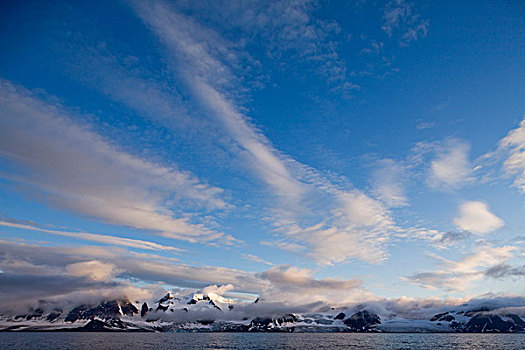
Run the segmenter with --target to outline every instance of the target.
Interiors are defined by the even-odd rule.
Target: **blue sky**
[[[132,293],[150,293],[159,288],[199,288],[212,284],[233,284],[233,292],[295,302],[297,292],[333,304],[376,298],[465,298],[483,295],[524,294],[525,235],[525,7],[520,1],[439,2],[381,1],[225,1],[149,1],[7,2],[1,3],[0,118],[0,270],[30,284],[32,276],[73,276],[99,282],[101,288],[125,288]]]

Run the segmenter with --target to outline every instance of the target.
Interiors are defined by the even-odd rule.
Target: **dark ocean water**
[[[319,334],[309,333],[305,334],[249,333],[0,333],[0,349],[84,349],[88,350],[107,349],[525,349],[525,334],[354,334]]]

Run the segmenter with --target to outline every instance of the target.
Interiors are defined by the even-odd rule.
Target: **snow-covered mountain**
[[[264,332],[511,332],[525,332],[525,321],[516,314],[506,313],[502,314],[488,308],[470,309],[466,306],[460,310],[448,311],[437,314],[429,319],[408,319],[391,315],[383,318],[366,309],[356,311],[340,310],[314,313],[254,314],[265,309],[259,305],[265,301],[257,301],[248,305],[236,305],[234,301],[212,292],[177,295],[168,293],[159,299],[151,301],[137,301],[119,300],[105,301],[95,305],[79,305],[67,311],[51,307],[41,300],[41,306],[22,314],[0,316],[0,331],[152,331],[193,332],[197,331]],[[241,313],[236,310],[245,308]]]
[[[194,293],[182,296],[174,296],[169,292],[158,301],[157,300],[155,311],[161,310],[166,311],[183,310],[188,311],[190,307],[193,310],[205,310],[210,308],[210,306],[218,310],[232,310],[235,301],[226,298],[213,292],[205,293]],[[142,309],[148,306],[143,304]]]

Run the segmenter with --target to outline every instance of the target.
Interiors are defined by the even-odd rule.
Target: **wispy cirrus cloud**
[[[0,82],[0,98],[2,126],[0,133],[0,156],[13,164],[12,171],[4,176],[13,182],[23,185],[55,205],[107,222],[147,230],[166,237],[185,240],[193,242],[218,240],[231,241],[231,237],[207,228],[184,217],[175,218],[168,202],[184,201],[197,208],[223,209],[228,205],[221,197],[222,189],[205,184],[188,172],[182,171],[173,166],[156,164],[120,150],[84,124],[75,121],[83,117],[68,112],[62,105],[48,102],[51,97],[40,97],[24,88],[4,80]]]
[[[504,137],[500,139],[495,150],[486,153],[477,158],[475,162],[475,170],[482,183],[496,183],[508,178],[512,180],[511,186],[520,192],[525,194],[525,118],[519,124],[519,126],[509,131]]]
[[[295,253],[299,253],[303,252],[307,249],[304,245],[298,244],[298,243],[280,239],[279,240],[263,241],[260,242],[261,245],[266,246],[279,248],[279,249]]]
[[[426,36],[428,32],[429,25],[429,21],[422,19],[420,14],[418,13],[413,4],[404,0],[391,0],[386,5],[384,9],[383,16],[384,23],[382,28],[389,36],[393,35],[394,31],[398,30],[402,33],[400,38],[400,42],[402,45],[406,45]]]
[[[443,232],[437,229],[420,226],[413,226],[395,235],[404,239],[419,239],[428,241],[432,246],[441,250],[451,248],[465,241],[473,235],[469,232],[465,231],[453,231]]]
[[[0,221],[0,226],[11,228],[35,231],[55,235],[89,241],[119,246],[141,249],[148,250],[153,250],[177,252],[182,252],[184,249],[163,245],[153,242],[142,240],[121,237],[103,234],[98,234],[86,232],[71,232],[59,230],[53,230],[12,221]]]
[[[270,266],[276,265],[275,264],[263,259],[258,256],[251,254],[242,254],[242,257],[245,259],[250,260],[255,262],[264,264]]]
[[[276,189],[278,193],[284,197],[298,198],[303,191],[301,184],[292,176],[284,158],[270,143],[250,122],[248,118],[226,93],[219,90],[226,85],[230,87],[238,80],[226,63],[220,60],[228,49],[228,43],[219,37],[217,33],[201,26],[189,18],[174,11],[173,7],[163,2],[157,1],[147,2],[135,2],[134,6],[138,14],[152,29],[166,48],[169,54],[176,62],[173,67],[183,78],[195,97],[205,106],[205,110],[220,120],[232,137],[249,157],[248,159],[267,184]]]
[[[499,142],[498,152],[505,155],[505,159],[503,163],[503,170],[507,175],[515,177],[513,184],[517,189],[523,193],[525,193],[525,119],[520,122],[519,127],[512,130]]]
[[[418,273],[402,279],[419,285],[425,288],[434,289],[438,288],[450,291],[465,291],[475,282],[485,277],[494,277],[497,273],[498,267],[513,257],[515,252],[520,248],[513,246],[494,247],[489,245],[485,245],[479,247],[472,253],[458,261],[449,260],[437,255],[430,255],[440,262],[443,268],[435,271]],[[492,275],[490,271],[495,271]]]
[[[213,3],[202,1],[181,2],[176,4],[177,8],[180,12],[191,12],[193,17],[210,26],[219,29],[227,36],[235,38],[238,47],[249,47],[252,42],[256,40],[262,44],[262,54],[251,58],[251,66],[242,73],[254,75],[257,81],[253,85],[258,85],[267,81],[268,70],[260,71],[261,61],[268,61],[278,71],[286,70],[301,74],[307,73],[322,78],[333,92],[347,93],[351,90],[360,88],[349,80],[351,75],[346,62],[339,53],[340,47],[338,40],[342,38],[342,28],[336,20],[324,18],[316,15],[322,4],[317,1],[289,0],[268,1],[264,0],[249,0],[251,1]],[[246,52],[241,54],[246,58]]]
[[[243,89],[231,63],[244,55],[210,28],[204,28],[192,19],[178,12],[173,6],[161,1],[133,2],[133,7],[137,14],[150,28],[166,49],[171,67],[184,81],[205,112],[222,122],[226,130],[239,147],[242,155],[246,156],[248,165],[256,175],[265,182],[278,200],[278,204],[271,214],[273,227],[290,240],[310,248],[310,255],[323,264],[342,262],[350,258],[358,258],[377,263],[385,257],[383,246],[394,226],[387,208],[358,190],[341,188],[319,172],[296,161],[292,157],[282,154],[271,143],[254,125],[244,111],[235,101],[235,97],[224,91],[224,87]],[[315,217],[322,218],[328,216],[327,220],[320,219],[317,224],[300,217],[313,211]],[[355,202],[363,203],[363,207],[358,206]],[[328,204],[321,206],[321,202]]]
[[[397,207],[406,206],[408,201],[406,193],[406,183],[407,176],[405,168],[402,164],[391,159],[382,159],[377,164],[377,168],[374,172],[371,179],[371,183],[373,187],[372,191],[375,197],[379,199],[390,207]]]
[[[176,129],[184,128],[187,132],[191,130],[197,130],[202,133],[205,126],[200,126],[203,120],[195,121],[195,115],[190,115],[181,95],[175,84],[169,84],[169,79],[164,75],[159,76],[158,72],[151,71],[143,67],[143,63],[136,57],[114,51],[109,43],[94,45],[80,41],[71,45],[73,51],[67,63],[71,76],[86,85],[94,88],[114,101],[122,103],[142,116],[169,128]],[[85,74],[88,70],[92,74]]]
[[[351,191],[341,191],[336,196],[337,200],[335,209],[331,211],[331,220],[318,229],[310,233],[306,240],[312,244],[312,255],[318,262],[328,265],[344,262],[350,257],[357,258],[372,263],[378,263],[384,261],[386,257],[384,245],[389,239],[390,235],[399,229],[395,224],[388,209],[378,201],[357,190]]]

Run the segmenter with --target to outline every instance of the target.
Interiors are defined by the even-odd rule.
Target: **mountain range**
[[[107,300],[94,305],[84,304],[65,310],[58,307],[52,303],[41,300],[36,308],[31,308],[29,312],[11,315],[7,314],[0,316],[0,331],[98,331],[185,332],[459,332],[475,333],[480,332],[514,333],[525,332],[525,322],[519,315],[487,307],[474,308],[466,304],[457,309],[439,313],[428,319],[415,319],[395,315],[381,316],[367,309],[329,309],[322,312],[280,313],[278,309],[271,311],[264,307],[265,302],[258,299],[248,305],[238,305],[235,301],[214,293],[192,293],[184,295],[175,295],[169,293],[154,301]]]

